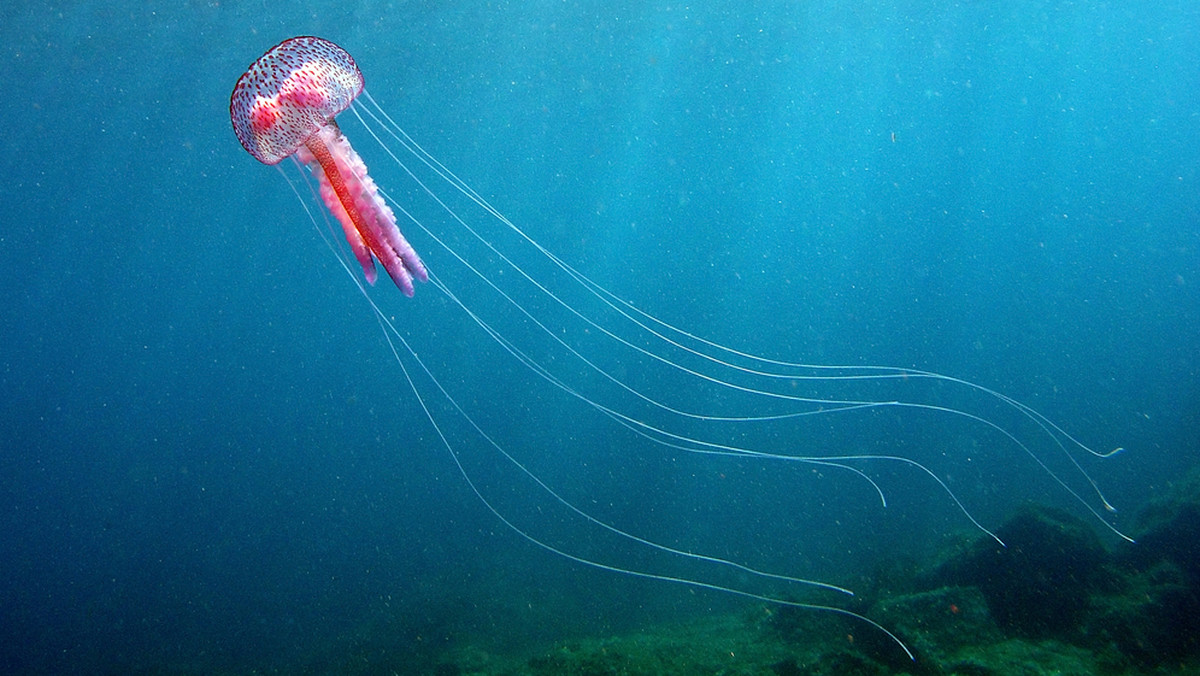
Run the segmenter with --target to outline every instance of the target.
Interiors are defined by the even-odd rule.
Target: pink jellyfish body
[[[369,283],[374,284],[377,277],[374,259],[378,259],[394,282],[408,297],[414,294],[413,279],[427,281],[427,271],[416,252],[399,231],[394,214],[367,173],[366,166],[334,121],[335,116],[350,106],[365,84],[354,59],[343,49],[328,40],[307,36],[289,39],[272,48],[250,66],[237,83],[231,96],[230,113],[234,130],[245,149],[263,164],[274,165],[291,155],[307,166],[317,179],[323,201],[342,226],[348,242]]]

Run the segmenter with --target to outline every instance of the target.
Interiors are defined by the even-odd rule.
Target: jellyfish
[[[594,570],[850,616],[887,634],[911,656],[899,637],[844,602],[852,589],[808,575],[791,542],[807,535],[825,501],[861,500],[886,510],[892,482],[929,486],[928,497],[968,527],[1000,542],[965,491],[1020,494],[1037,482],[1120,537],[1113,509],[1085,465],[1121,451],[1096,451],[1054,421],[1009,395],[962,378],[907,366],[816,364],[740,349],[660,317],[624,298],[537,241],[418,143],[372,98],[347,51],[318,37],[297,37],[272,48],[239,79],[230,104],[234,129],[247,152],[268,165],[292,156],[317,183],[320,196],[344,231],[352,256],[337,247],[311,210],[305,209],[372,312],[408,387],[402,405],[418,408],[473,496],[499,523],[533,546]],[[411,188],[403,201],[375,183],[333,119],[341,113],[358,124]],[[406,295],[413,295],[412,279],[427,281],[436,292],[408,302],[435,331],[397,322],[385,296],[355,275],[352,257],[372,283],[374,255]],[[668,494],[689,505],[688,531],[646,525]],[[395,211],[427,241],[428,270],[397,229]],[[444,371],[448,353],[470,355],[486,372]],[[803,486],[836,480],[838,489],[806,502]],[[872,527],[856,511],[836,520],[852,530]],[[603,454],[607,469],[587,475]],[[989,475],[1011,478],[1005,486],[989,483]]]
[[[400,232],[393,212],[381,196],[364,163],[337,126],[334,117],[348,107],[364,88],[363,77],[352,57],[345,50],[328,41],[313,37],[296,37],[278,45],[252,64],[236,84],[229,106],[235,133],[245,149],[259,161],[271,166],[292,155],[310,170],[319,184],[321,198],[343,228],[346,239],[369,284],[374,284],[377,275],[374,262],[377,258],[401,292],[414,296],[413,280],[427,281],[427,272],[417,253]]]

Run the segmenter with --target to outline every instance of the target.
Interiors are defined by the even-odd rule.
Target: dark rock
[[[1186,573],[1170,562],[1162,562],[1153,569],[1128,577],[1128,585],[1121,594],[1102,597],[1094,601],[1094,611],[1086,622],[1087,634],[1095,645],[1112,644],[1124,655],[1138,664],[1151,667],[1180,661],[1184,657],[1200,653],[1200,603]]]
[[[941,585],[976,586],[986,599],[991,615],[1001,628],[1016,635],[1030,637],[1069,637],[1077,631],[1088,609],[1090,596],[1105,585],[1105,568],[1110,558],[1096,535],[1086,524],[1064,512],[1039,506],[1027,506],[996,531],[1006,547],[989,538],[981,538],[963,552],[943,562],[932,575]]]
[[[1122,560],[1142,570],[1151,568],[1163,561],[1171,561],[1185,573],[1193,586],[1200,585],[1200,469],[1190,473],[1164,496],[1151,502],[1141,513],[1136,531],[1136,544],[1123,552]]]
[[[1200,654],[1200,470],[1195,470],[1179,481],[1164,495],[1153,501],[1141,512],[1135,533],[1136,543],[1121,550],[1117,559],[1121,568],[1112,576],[1121,582],[1115,591],[1094,600],[1095,611],[1087,621],[1087,634],[1093,645],[1104,643],[1115,647],[1130,660],[1145,666],[1169,665]]]

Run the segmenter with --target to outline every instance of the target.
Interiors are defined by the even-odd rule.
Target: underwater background
[[[1117,509],[1114,524],[1136,533],[1138,516],[1200,463],[1200,9],[1193,2],[533,2],[361,2],[11,3],[0,11],[0,112],[8,127],[0,145],[0,671],[11,673],[259,672],[460,673],[461,655],[534,655],[558,644],[749,611],[746,599],[596,570],[553,555],[508,530],[474,496],[423,414],[368,306],[279,173],[247,156],[229,127],[229,92],[244,69],[268,48],[293,35],[322,35],[353,53],[376,100],[401,126],[535,240],[642,309],[738,349],[813,363],[899,366],[931,370],[979,383],[1030,405],[1096,449],[1126,451],[1085,468]],[[429,337],[425,354],[511,445],[529,439],[530,459],[569,490],[577,467],[588,467],[579,492],[610,505],[609,516],[646,533],[793,564],[790,573],[849,585],[897,557],[935,557],[947,541],[979,535],[923,476],[881,468],[892,517],[864,484],[846,476],[796,485],[750,478],[694,495],[664,477],[659,459],[609,446],[606,425],[563,416],[535,384],[510,385],[515,366],[425,284],[408,300],[382,281],[373,295],[402,330]],[[1054,491],[1027,458],[995,453],[970,508],[995,529],[1027,500],[1072,510],[1117,558],[1134,549]],[[344,125],[380,185],[401,192],[407,176],[349,120]],[[965,439],[961,423],[916,416],[905,444]],[[527,487],[479,460],[473,468],[522,511]],[[588,549],[586,531],[533,523],[556,542]],[[794,519],[758,520],[759,507],[795,503]],[[424,256],[430,239],[405,229]],[[616,552],[614,560],[638,566],[636,552]]]

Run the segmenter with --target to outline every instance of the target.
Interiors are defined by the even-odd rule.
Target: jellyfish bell
[[[748,466],[762,469],[767,481],[788,482],[811,475],[849,477],[855,489],[837,497],[887,506],[887,467],[928,486],[955,518],[994,538],[987,519],[980,519],[949,476],[991,466],[999,475],[1024,462],[1053,489],[1123,538],[1109,518],[1111,507],[1078,458],[1111,456],[1094,450],[1045,416],[1008,395],[969,381],[917,368],[812,364],[751,354],[666,321],[617,295],[537,242],[410,137],[367,92],[356,64],[346,51],[320,38],[302,37],[283,42],[254,63],[235,88],[230,107],[234,128],[247,152],[268,165],[292,156],[317,178],[322,199],[339,222],[368,281],[374,281],[372,256],[378,258],[406,294],[412,295],[411,278],[429,281],[440,305],[457,324],[452,330],[433,315],[434,303],[420,305],[422,328],[401,327],[346,265],[381,328],[409,388],[403,405],[420,410],[471,492],[496,519],[529,543],[577,563],[610,572],[853,616],[899,639],[868,618],[829,601],[811,601],[796,590],[848,595],[847,588],[797,575],[789,547],[763,547],[753,553],[725,545],[754,533],[747,523],[767,524],[781,540],[806,537],[818,500],[802,503],[790,485],[774,493],[754,483],[730,490],[724,477]],[[688,500],[728,501],[693,508],[721,523],[706,533],[704,519],[695,519],[696,537],[656,530],[640,504],[666,492],[649,466],[656,459],[663,466],[689,463],[691,477],[721,485],[709,493],[680,489]],[[365,128],[424,202],[429,218],[376,185],[332,118],[342,112]],[[891,433],[936,418],[987,441],[968,454],[949,442],[931,450],[897,442]],[[571,470],[588,467],[588,461],[569,462],[563,446],[588,438],[604,438],[612,469],[596,470],[595,492],[626,490],[621,496],[589,495]],[[395,228],[394,208],[427,237],[429,257],[438,256],[429,273]],[[818,426],[839,427],[846,434],[823,443],[814,442]],[[440,372],[441,355],[462,365],[466,353],[472,363],[453,373]],[[468,350],[443,344],[450,333],[473,341]],[[545,458],[571,464],[562,478]],[[392,252],[404,270],[388,267]],[[621,501],[631,507],[624,514],[612,504]]]
[[[352,57],[342,48],[322,38],[303,36],[281,42],[253,63],[238,81],[231,96],[230,115],[236,135],[247,152],[265,164],[274,165],[291,156],[308,168],[317,180],[322,200],[343,228],[346,239],[369,284],[376,281],[374,259],[378,259],[397,286],[408,296],[414,296],[414,279],[427,282],[428,276],[420,257],[399,231],[394,213],[380,194],[364,163],[335,123],[334,117],[347,109],[364,89],[364,80]]]

